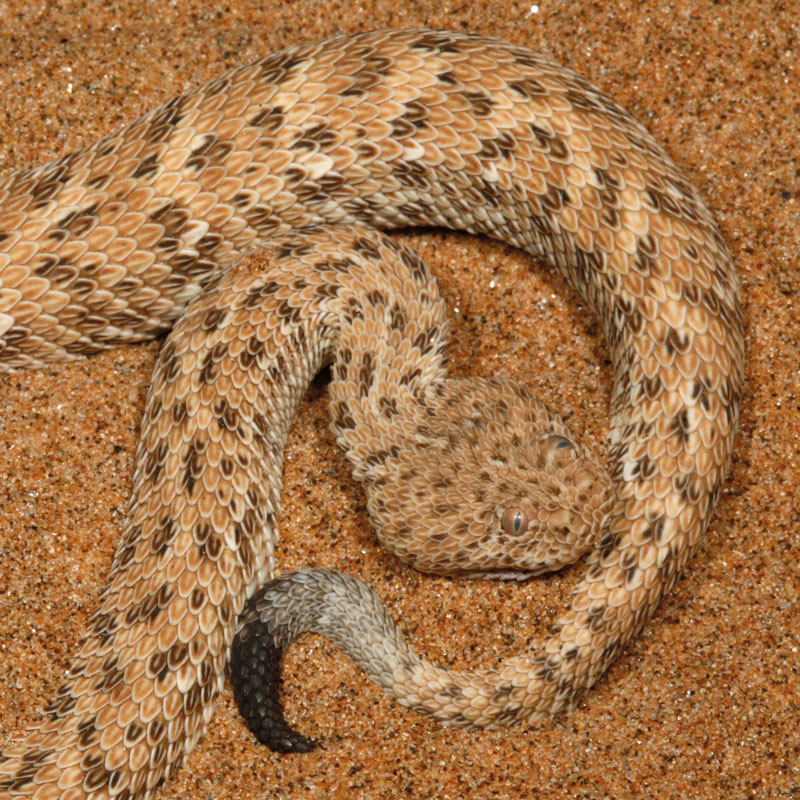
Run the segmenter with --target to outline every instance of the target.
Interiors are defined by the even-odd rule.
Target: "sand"
[[[0,12],[0,172],[42,163],[119,126],[207,78],[290,44],[379,27],[435,27],[491,33],[533,48],[579,71],[643,121],[702,192],[731,246],[742,280],[748,348],[746,397],[733,467],[707,538],[669,598],[576,711],[551,723],[491,732],[450,731],[394,704],[324,639],[307,637],[293,647],[286,664],[286,704],[293,724],[323,744],[311,755],[280,756],[258,746],[244,726],[226,689],[204,740],[159,795],[165,798],[605,798],[791,798],[800,796],[800,653],[800,506],[793,496],[800,472],[798,273],[800,138],[798,7],[795,3],[621,2],[468,3],[362,2],[56,2],[5,0]],[[158,344],[119,349],[79,363],[0,379],[0,743],[35,719],[62,679],[107,573],[129,491],[142,404]],[[439,663],[459,667],[493,663],[538,641],[563,607],[581,569],[520,585],[422,577],[379,548],[366,520],[364,495],[351,481],[327,429],[324,382],[315,383],[295,425],[288,448],[280,567],[328,566],[356,574],[376,588],[421,652]],[[501,245],[464,235],[424,232],[408,236],[439,276],[455,322],[454,362],[459,373],[509,374],[526,383],[568,419],[580,439],[604,452],[611,375],[601,331],[574,293],[528,258]]]

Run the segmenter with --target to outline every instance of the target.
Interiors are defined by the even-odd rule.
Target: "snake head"
[[[368,508],[382,544],[419,570],[436,574],[522,578],[558,569],[578,559],[596,540],[613,504],[614,492],[610,477],[595,455],[580,445],[557,416],[520,385],[501,379],[465,379],[447,381],[447,390],[425,400],[425,409],[407,429],[400,443],[367,483]]]

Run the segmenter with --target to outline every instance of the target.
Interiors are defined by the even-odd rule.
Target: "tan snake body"
[[[255,273],[233,266],[251,249],[290,229],[326,223],[387,228],[430,223],[487,234],[546,258],[582,295],[601,319],[614,364],[611,452],[616,502],[559,631],[536,652],[507,659],[499,670],[475,675],[443,704],[435,686],[411,703],[443,719],[487,726],[555,714],[575,703],[655,610],[706,530],[730,461],[741,398],[744,356],[737,278],[726,246],[698,195],[639,124],[575,75],[519,47],[461,34],[414,31],[367,34],[288,50],[232,72],[167,104],[118,132],[44,167],[12,173],[0,180],[0,354],[4,370],[38,365],[153,336],[169,329],[204,286],[208,287],[162,351],[146,409],[129,514],[98,612],[70,676],[41,726],[5,750],[0,767],[0,796],[48,798],[148,797],[202,735],[221,684],[238,614],[255,586],[272,574],[282,439],[311,363],[298,360],[291,378],[272,373],[280,388],[266,418],[256,410],[260,388],[246,377],[258,358],[241,334],[220,347],[219,313],[198,316],[218,291]],[[265,327],[280,332],[280,315]],[[240,408],[225,401],[232,388]]]

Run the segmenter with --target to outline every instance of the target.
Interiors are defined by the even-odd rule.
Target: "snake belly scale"
[[[147,798],[201,736],[220,688],[238,614],[257,585],[272,574],[283,435],[314,358],[283,362],[265,417],[256,406],[257,387],[237,380],[218,341],[201,357],[219,313],[193,314],[230,283],[245,280],[236,264],[253,249],[296,228],[329,224],[389,228],[425,224],[483,233],[542,257],[565,276],[599,316],[614,363],[610,468],[616,494],[608,519],[558,631],[535,652],[511,658],[441,717],[483,726],[540,718],[568,708],[593,684],[669,591],[707,527],[729,465],[742,392],[744,353],[738,282],[726,245],[698,195],[639,123],[577,76],[522,48],[465,34],[410,31],[371,33],[290,49],[238,69],[163,106],[114,134],[45,166],[0,178],[0,359],[4,370],[35,366],[153,337],[180,323],[159,358],[148,400],[128,517],[99,606],[71,673],[40,726],[6,748],[0,767],[0,796]],[[243,400],[237,409],[224,400],[232,385]],[[162,398],[187,391],[166,413]],[[245,339],[237,338],[236,354],[248,353]],[[207,431],[199,449],[193,431]]]

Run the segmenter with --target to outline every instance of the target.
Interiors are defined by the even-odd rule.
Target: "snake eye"
[[[519,508],[514,507],[506,510],[501,519],[501,526],[504,532],[510,535],[518,535],[526,529],[528,524],[528,518],[524,511]]]
[[[552,445],[556,449],[565,449],[573,446],[573,442],[564,436],[554,434],[548,437],[548,443]]]

